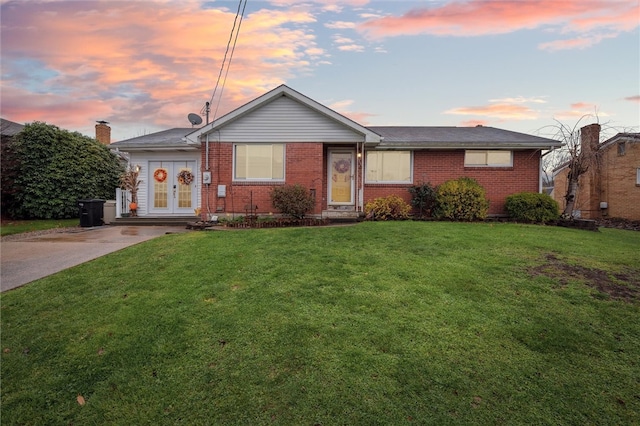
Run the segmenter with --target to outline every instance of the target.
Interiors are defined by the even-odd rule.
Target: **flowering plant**
[[[189,185],[193,182],[194,178],[194,175],[188,170],[182,170],[178,173],[177,177],[179,183],[185,185]]]

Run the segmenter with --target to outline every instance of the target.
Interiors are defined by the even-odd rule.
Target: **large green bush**
[[[520,221],[533,222],[548,222],[559,218],[559,205],[553,198],[546,194],[529,192],[523,192],[511,195],[506,198],[505,207],[510,217]]]
[[[408,219],[411,206],[404,201],[403,199],[396,195],[389,195],[391,196],[377,198],[365,204],[365,210],[366,218],[372,220],[393,220]]]
[[[436,188],[429,183],[424,183],[419,185],[410,187],[408,189],[412,196],[411,204],[418,212],[418,217],[426,217],[431,216],[436,202]]]
[[[119,177],[123,169],[117,157],[104,145],[91,138],[76,132],[70,132],[45,123],[35,122],[25,126],[12,143],[15,164],[13,180],[14,190],[7,201],[5,213],[14,218],[29,219],[54,219],[78,217],[77,200],[91,198],[112,199],[119,184]],[[3,186],[3,198],[6,191]]]
[[[450,180],[438,186],[436,190],[436,205],[434,211],[434,217],[441,218],[452,220],[469,221],[485,219],[487,216],[489,205],[484,188],[478,182],[471,178],[463,177],[454,180]]]
[[[270,195],[273,207],[278,210],[283,214],[298,219],[302,219],[305,215],[308,212],[314,208],[315,200],[308,190],[303,186],[299,184],[289,185],[274,187]]]

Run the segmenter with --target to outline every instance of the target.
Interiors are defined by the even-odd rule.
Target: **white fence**
[[[123,217],[123,213],[126,217],[130,214],[129,205],[131,201],[131,196],[130,191],[121,189],[122,188],[116,188],[116,218],[119,218]]]

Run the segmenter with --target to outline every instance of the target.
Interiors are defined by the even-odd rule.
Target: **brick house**
[[[286,86],[281,85],[220,118],[198,129],[174,129],[111,144],[130,154],[133,163],[141,166],[143,181],[139,192],[138,215],[177,214],[176,206],[182,205],[182,212],[200,206],[202,217],[252,213],[262,215],[274,213],[269,196],[274,185],[301,184],[310,190],[316,201],[311,215],[318,217],[355,217],[361,215],[367,202],[378,197],[395,194],[409,201],[408,187],[428,182],[437,185],[447,180],[465,176],[476,179],[485,189],[490,202],[490,215],[505,215],[504,200],[510,194],[523,191],[540,192],[542,183],[541,152],[561,146],[560,141],[488,127],[425,127],[363,126]],[[195,180],[189,185],[177,185],[175,177],[178,170],[191,170]],[[161,168],[169,177],[161,182],[156,177]]]
[[[574,216],[589,219],[597,219],[605,217],[640,220],[640,133],[620,133],[599,144],[600,125],[592,124],[581,128],[581,149],[591,151],[594,155],[595,160],[587,172],[580,177],[575,203],[575,209]],[[554,187],[553,196],[563,209],[566,204],[565,198],[569,169],[566,163],[554,170]]]

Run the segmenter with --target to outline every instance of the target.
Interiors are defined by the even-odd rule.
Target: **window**
[[[512,151],[494,150],[465,150],[465,156],[464,165],[468,167],[510,167],[513,165],[512,156]]]
[[[366,181],[370,183],[408,183],[412,182],[411,169],[411,151],[368,151],[366,157]]]
[[[234,180],[284,180],[284,144],[236,144],[234,148]]]
[[[637,168],[636,182],[637,183],[635,184],[640,186],[640,168]]]
[[[625,143],[626,142],[619,142],[617,145],[617,154],[620,156],[625,155],[626,148]]]

